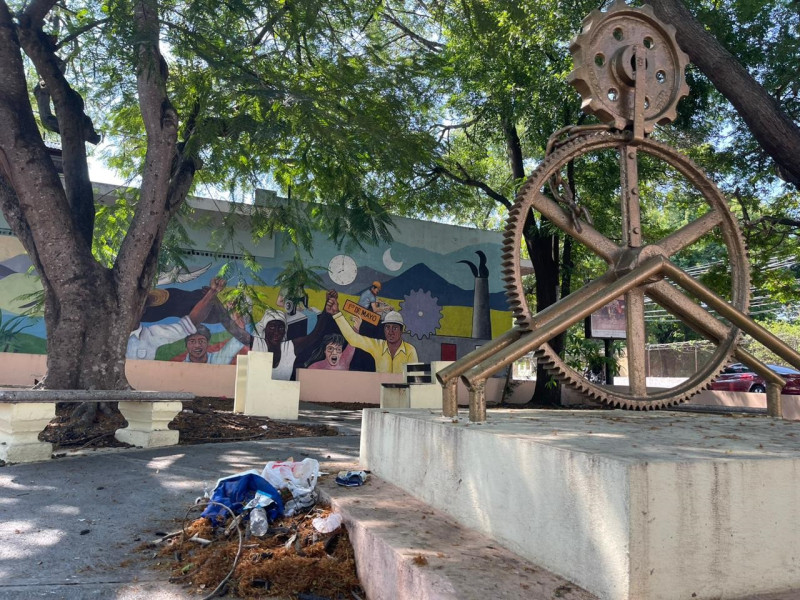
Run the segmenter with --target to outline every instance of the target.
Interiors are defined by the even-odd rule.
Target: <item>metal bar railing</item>
[[[661,256],[654,256],[641,263],[637,268],[609,284],[604,281],[602,285],[598,285],[599,279],[590,284],[593,292],[579,303],[567,301],[572,295],[546,309],[536,316],[546,314],[551,318],[544,320],[537,319],[537,327],[502,349],[493,356],[479,363],[464,373],[461,378],[470,390],[470,422],[485,422],[486,416],[485,395],[484,391],[486,379],[499,370],[538,347],[563,331],[576,322],[583,319],[615,298],[658,274],[667,260]]]

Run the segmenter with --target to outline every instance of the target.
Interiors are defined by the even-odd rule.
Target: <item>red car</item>
[[[719,376],[712,381],[710,389],[714,390],[744,392],[762,393],[766,392],[766,384],[763,378],[748,367],[740,363],[735,363],[726,367]],[[783,394],[791,394],[800,395],[800,372],[784,366],[769,364],[769,368],[786,380],[786,384],[782,391]]]

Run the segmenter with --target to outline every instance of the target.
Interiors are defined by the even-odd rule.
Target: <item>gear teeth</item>
[[[637,7],[640,12],[646,13],[655,20],[656,17],[652,7],[646,4],[641,6]],[[673,25],[667,24],[663,24],[666,29],[672,28],[674,35],[675,29]]]
[[[530,180],[528,180],[518,189],[515,200],[515,207],[519,209],[521,203],[524,199],[528,192],[531,186]]]
[[[521,259],[523,217],[535,206],[540,194],[528,194],[528,190],[540,188],[556,169],[582,154],[599,149],[610,149],[630,140],[626,133],[607,131],[573,138],[561,145],[540,164],[522,187],[516,203],[510,211],[504,235],[502,254],[503,278],[510,311],[517,326],[526,331],[535,330],[533,312],[525,297],[518,266]],[[534,351],[538,364],[556,379],[578,390],[581,394],[610,406],[629,410],[648,411],[682,403],[709,385],[710,380],[722,370],[733,351],[732,342],[727,352],[720,352],[720,363],[705,371],[716,371],[705,377],[694,377],[691,382],[674,387],[670,397],[659,396],[640,399],[593,384],[571,368],[546,343]],[[749,301],[748,251],[739,227],[728,206],[716,189],[717,201],[710,195],[705,196],[713,208],[727,213],[720,227],[727,231],[728,247],[730,256],[744,257],[733,264],[736,284],[733,295],[737,308],[746,312]],[[650,154],[675,166],[681,165],[680,170],[685,173],[695,172],[700,173],[700,169],[685,157],[677,158],[675,150],[646,137],[641,143]],[[579,238],[579,234],[572,232],[571,236]]]
[[[572,40],[569,48],[575,68],[566,79],[581,95],[583,111],[596,117],[608,125],[621,130],[633,123],[632,106],[633,85],[630,80],[631,75],[621,73],[612,58],[622,52],[629,52],[634,38],[628,36],[629,31],[637,35],[649,35],[655,42],[650,51],[662,73],[667,73],[665,86],[650,80],[646,86],[646,93],[652,98],[666,93],[666,97],[645,110],[644,133],[651,133],[656,124],[664,124],[677,118],[676,104],[688,92],[684,72],[689,59],[677,44],[675,27],[659,20],[650,5],[635,8],[616,0],[605,12],[594,10],[583,21],[580,33]],[[620,37],[615,36],[617,29],[624,34]],[[611,37],[612,27],[615,35]]]
[[[581,107],[585,112],[587,107],[591,102],[592,89],[588,81],[589,75],[584,67],[579,67],[572,71],[567,77],[566,81],[576,89],[580,96],[584,99]]]

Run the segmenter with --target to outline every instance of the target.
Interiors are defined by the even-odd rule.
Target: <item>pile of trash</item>
[[[308,458],[296,463],[291,458],[285,461],[267,463],[262,473],[252,470],[219,479],[214,487],[188,511],[181,530],[164,536],[155,542],[161,557],[170,557],[171,581],[205,594],[204,598],[218,597],[230,592],[241,598],[260,598],[274,596],[313,600],[365,597],[358,580],[353,550],[339,514],[318,505],[317,481],[320,476],[318,461]],[[190,514],[202,508],[201,516],[190,522]]]

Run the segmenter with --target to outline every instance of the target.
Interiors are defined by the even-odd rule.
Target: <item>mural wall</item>
[[[308,289],[291,297],[273,284],[285,263],[295,255],[293,247],[285,247],[280,237],[248,247],[262,267],[257,276],[261,283],[253,288],[258,297],[249,316],[237,314],[226,300],[228,288],[236,283],[217,277],[224,264],[238,261],[235,253],[218,259],[206,246],[220,203],[193,199],[198,221],[206,224],[201,228],[189,229],[197,247],[187,250],[185,270],[161,274],[157,287],[151,291],[139,328],[131,333],[128,345],[128,359],[183,361],[235,365],[236,355],[253,349],[274,352],[273,378],[294,379],[298,368],[392,372],[402,372],[403,363],[437,360],[454,360],[510,328],[511,321],[500,276],[501,234],[408,219],[396,218],[395,241],[388,245],[355,252],[342,252],[321,235],[315,242],[313,255],[302,258],[323,280],[326,289]],[[0,352],[46,353],[44,318],[20,316],[31,305],[28,295],[41,288],[29,271],[32,263],[4,223],[0,221]],[[250,281],[255,282],[244,267],[227,271]]]

